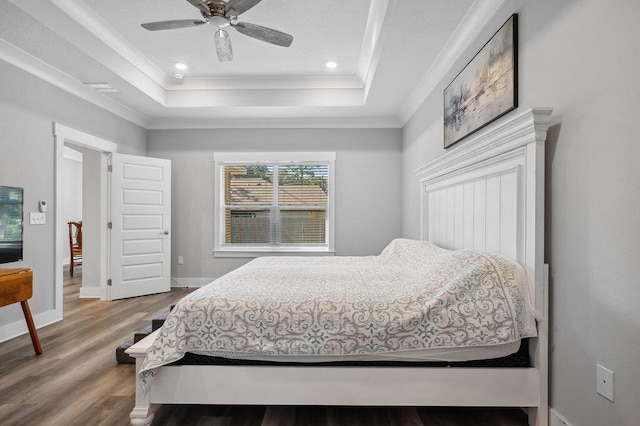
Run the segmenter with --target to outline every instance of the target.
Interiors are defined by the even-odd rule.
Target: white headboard
[[[421,237],[447,249],[475,248],[505,255],[515,260],[525,268],[530,286],[531,294],[537,308],[542,306],[542,299],[544,240],[544,199],[545,141],[551,113],[551,108],[534,108],[509,117],[494,124],[486,130],[472,137],[434,161],[416,170],[420,182],[421,218]]]

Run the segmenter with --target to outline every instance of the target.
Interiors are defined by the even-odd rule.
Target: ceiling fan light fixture
[[[293,41],[293,36],[270,28],[245,22],[239,22],[237,17],[260,3],[261,0],[186,0],[192,5],[196,7],[201,13],[203,20],[187,19],[178,19],[145,23],[141,24],[144,29],[151,31],[169,30],[198,27],[208,23],[217,28],[215,35],[215,45],[218,57],[221,62],[231,61],[233,57],[231,42],[228,35],[224,29],[230,27],[244,35],[263,42],[283,47],[289,47]],[[178,72],[184,70],[177,68]]]
[[[223,29],[219,29],[215,34],[215,45],[218,58],[220,62],[227,62],[233,60],[233,51],[231,41],[227,32]]]
[[[213,17],[209,18],[208,22],[214,26],[220,29],[228,27],[230,24],[226,17],[218,16],[211,16]]]

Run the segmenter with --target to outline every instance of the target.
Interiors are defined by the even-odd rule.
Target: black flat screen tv
[[[23,188],[4,186],[0,186],[0,263],[6,263],[19,261],[23,259]]]

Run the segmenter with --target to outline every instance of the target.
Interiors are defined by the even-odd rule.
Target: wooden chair
[[[69,237],[70,251],[70,276],[73,277],[74,271],[74,267],[82,265],[82,221],[73,222],[68,222]]]

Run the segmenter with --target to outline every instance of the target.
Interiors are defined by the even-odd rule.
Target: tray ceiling
[[[232,29],[228,30],[233,44],[234,58],[232,62],[218,62],[214,44],[215,27],[208,25],[184,29],[150,32],[139,25],[146,22],[176,19],[201,19],[199,11],[185,0],[0,0],[0,59],[10,63],[146,128],[315,126],[362,127],[401,127],[416,108],[416,91],[421,96],[429,92],[429,74],[439,71],[438,59],[456,60],[445,48],[469,42],[501,5],[502,1],[391,0],[317,1],[265,0],[240,16],[239,20],[272,28],[294,35],[291,48],[278,47],[247,37]],[[107,82],[117,93],[103,95],[83,83]],[[183,79],[174,78],[178,61],[188,66]],[[325,66],[326,61],[336,61],[339,65],[333,70]]]

